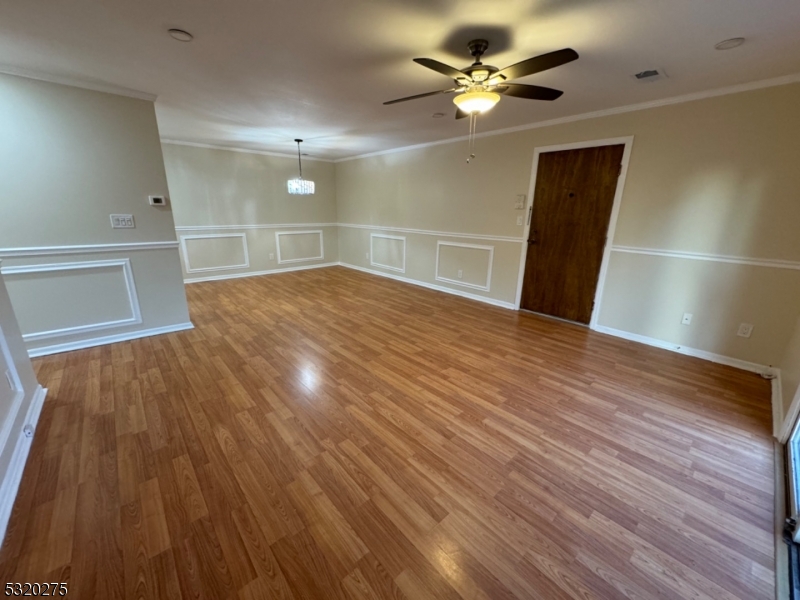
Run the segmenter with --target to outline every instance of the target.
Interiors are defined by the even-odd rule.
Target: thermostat
[[[153,206],[165,206],[167,202],[166,196],[154,196],[150,195],[149,198],[149,204]]]

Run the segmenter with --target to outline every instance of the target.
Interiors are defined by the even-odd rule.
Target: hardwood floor
[[[327,269],[190,285],[187,289],[195,330],[37,359],[40,382],[50,388],[0,558],[4,582],[68,581],[70,598],[143,598],[373,598],[444,599],[561,598],[773,599],[773,466],[768,382],[755,375],[595,333],[581,327],[500,309],[337,267]]]

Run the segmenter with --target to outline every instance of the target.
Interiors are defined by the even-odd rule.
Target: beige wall
[[[164,143],[163,149],[171,198],[182,251],[184,279],[188,281],[229,277],[280,270],[313,267],[338,261],[335,167],[331,162],[303,159],[303,177],[316,181],[315,195],[299,196],[288,194],[286,182],[297,175],[297,160],[292,158]]]
[[[449,239],[434,232],[463,233],[457,241],[496,246],[491,292],[474,292],[501,301],[514,301],[520,253],[518,244],[485,238],[522,237],[524,228],[515,223],[524,212],[513,208],[518,194],[527,194],[535,147],[634,136],[628,175],[613,244],[617,246],[800,262],[800,239],[795,232],[800,219],[800,171],[794,163],[800,154],[800,85],[793,84],[477,139],[477,159],[466,165],[467,142],[456,142],[341,162],[336,165],[337,203],[340,222],[373,228],[341,232],[340,259],[364,268],[369,230],[396,234],[399,227],[435,233],[408,238],[406,277],[455,290],[458,286],[436,280],[436,240]],[[599,325],[760,364],[777,364],[788,344],[800,307],[794,300],[800,285],[800,270],[619,252],[612,252]],[[756,325],[749,340],[734,335],[741,321]],[[679,325],[684,311],[695,314],[691,327]],[[505,245],[518,247],[517,252],[500,250]]]
[[[20,315],[20,322],[29,350],[35,354],[73,347],[114,336],[133,337],[159,330],[189,326],[189,316],[180,274],[180,262],[171,208],[149,206],[148,195],[167,194],[167,185],[153,102],[6,75],[0,75],[0,164],[3,170],[0,179],[0,257],[5,257],[3,269],[12,303]],[[111,229],[109,214],[133,214],[135,229]]]
[[[44,398],[43,392],[38,383],[15,317],[2,275],[0,275],[0,387],[6,385],[5,371],[7,371],[14,385],[14,390],[4,387],[0,404],[0,540],[2,540],[30,446],[31,439],[26,436],[23,430],[26,425],[35,426]]]

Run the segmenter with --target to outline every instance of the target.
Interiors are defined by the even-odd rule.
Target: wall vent
[[[661,80],[667,77],[667,76],[663,69],[649,69],[640,72],[633,75],[633,78],[641,82],[649,82]]]

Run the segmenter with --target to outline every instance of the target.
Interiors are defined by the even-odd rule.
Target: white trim
[[[657,100],[611,108],[552,119],[518,126],[479,133],[474,137],[481,138],[547,127],[579,121],[644,110],[710,98],[800,82],[800,73],[775,78],[698,92]],[[446,144],[461,142],[467,140],[468,136],[457,137],[362,154],[333,160],[336,163],[414,150]]]
[[[489,292],[490,288],[493,262],[494,250],[494,246],[447,242],[439,240],[437,244],[435,271],[435,279],[441,281],[470,288]],[[468,248],[483,250],[489,252],[489,262],[486,277],[486,282],[483,286],[469,283],[458,280],[454,280],[439,276],[440,246],[448,246]]]
[[[63,85],[116,95],[124,96],[146,101],[153,102],[157,101],[157,95],[127,88],[106,82],[86,80],[77,77],[65,75],[56,75],[8,65],[0,65],[0,73]]]
[[[786,469],[783,445],[773,440],[774,466],[774,516],[775,538],[774,554],[775,558],[775,600],[790,600],[789,581],[790,583],[787,547],[783,540],[783,528],[785,519],[787,515],[786,508],[786,497],[785,493]]]
[[[170,249],[178,247],[178,241],[159,241],[155,242],[121,243],[110,244],[74,245],[33,247],[0,248],[0,258],[17,258],[47,255],[87,254],[103,252],[117,252]]]
[[[371,266],[374,266],[400,272],[405,274],[406,262],[406,238],[403,236],[395,236],[377,233],[370,233],[370,262]],[[401,268],[380,263],[374,261],[373,257],[374,255],[373,245],[375,237],[383,239],[388,239],[401,240],[403,243],[403,263]]]
[[[773,421],[773,437],[779,438],[781,428],[783,423],[783,406],[782,389],[781,370],[778,368],[773,368],[774,376],[771,382],[771,402]]]
[[[223,230],[258,229],[279,229],[299,227],[338,227],[339,223],[289,223],[285,224],[254,224],[232,225],[209,225],[187,226],[177,226],[174,228],[178,231]]]
[[[33,394],[22,428],[19,432],[14,448],[0,486],[0,543],[4,538],[8,523],[19,488],[27,459],[33,440],[33,436],[28,437],[25,433],[25,428],[30,427],[34,432],[39,419],[44,401],[48,390],[39,385]],[[4,445],[0,452],[1,454],[5,449]]]
[[[188,284],[212,281],[217,281],[231,279],[268,275],[287,272],[291,272],[335,266],[340,264],[337,262],[309,265],[304,265],[275,269],[259,271],[254,271],[242,273],[229,274],[195,278],[185,279],[183,283]]]
[[[783,269],[800,270],[800,262],[776,259],[770,259],[752,258],[736,256],[666,250],[651,248],[646,248],[622,246],[612,246],[611,250],[614,252],[646,255],[718,262]]]
[[[276,243],[277,260],[278,264],[282,264],[300,262],[305,262],[315,260],[324,260],[324,235],[322,230],[302,230],[300,231],[283,231],[275,233]],[[285,235],[302,235],[305,234],[319,234],[320,255],[318,256],[292,259],[282,259],[280,247],[280,236]]]
[[[528,192],[527,213],[528,217],[524,230],[523,241],[528,239],[531,224],[538,165],[540,155],[544,153],[623,144],[624,148],[621,164],[621,169],[618,177],[612,206],[595,294],[593,309],[589,324],[590,328],[595,328],[598,322],[613,240],[625,186],[634,137],[630,136],[623,137],[584,141],[557,145],[536,147],[532,161],[532,170]],[[520,263],[517,284],[515,307],[520,310],[528,245],[523,243],[520,252]]]
[[[5,336],[0,327],[0,352],[11,378],[10,384],[13,395],[12,400],[0,432],[0,457],[2,455],[21,406],[25,397],[25,392],[17,369]],[[5,385],[5,381],[0,381],[0,385]]]
[[[738,359],[665,341],[650,337],[600,325],[595,325],[592,329],[598,332],[659,348],[669,350],[677,353],[710,361],[716,363],[764,375],[775,375],[775,371],[772,367]]]
[[[498,236],[479,234],[474,234],[450,232],[395,227],[374,225],[338,223],[338,226],[349,228],[397,232],[427,235],[439,237],[452,237],[470,239],[479,239],[491,241],[508,242],[520,243],[525,242],[523,238],[507,236]]]
[[[160,143],[164,144],[193,147],[199,148],[228,151],[242,153],[262,155],[292,159],[293,161],[297,160],[297,154],[282,153],[228,146],[210,144],[169,139],[162,138]],[[309,156],[304,154],[303,160],[333,163],[335,160]]]
[[[53,330],[28,333],[22,335],[23,340],[27,342],[108,329],[131,325],[142,324],[142,318],[130,260],[128,257],[123,259],[28,265],[2,267],[0,273],[7,275],[100,268],[115,267],[121,267],[125,281],[129,304],[131,312],[131,317],[114,321],[103,322],[69,327]]]
[[[246,236],[244,233],[235,233],[233,234],[207,234],[185,235],[180,236],[180,242],[183,255],[185,271],[189,273],[239,269],[250,268],[249,255]],[[189,256],[186,240],[197,239],[208,239],[227,238],[229,237],[236,237],[241,238],[243,248],[244,260],[244,264],[219,266],[215,267],[191,268]]]
[[[193,329],[194,325],[190,322],[129,332],[97,338],[92,338],[59,344],[28,349],[28,353],[31,358],[99,346],[164,334]]]
[[[354,265],[348,263],[340,262],[339,265],[348,268],[363,272],[388,278],[398,281],[453,295],[488,304],[501,308],[513,310],[514,306],[513,303],[499,300],[446,287],[428,283],[405,277]]]
[[[776,435],[779,442],[783,443],[787,443],[794,427],[800,416],[800,387],[798,387],[789,406],[786,411]],[[782,405],[782,383],[781,385],[781,407]]]

